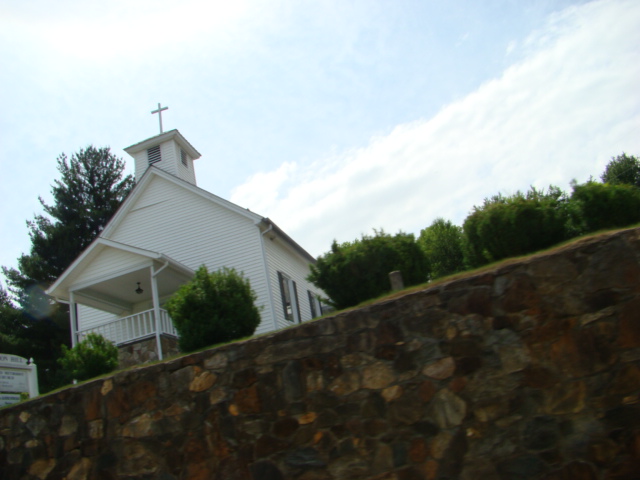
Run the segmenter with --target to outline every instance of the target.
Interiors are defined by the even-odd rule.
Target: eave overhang
[[[202,156],[180,133],[177,128],[150,138],[136,144],[129,146],[123,150],[132,156],[141,151],[146,150],[152,147],[168,141],[173,140],[189,155],[192,160],[196,160]]]

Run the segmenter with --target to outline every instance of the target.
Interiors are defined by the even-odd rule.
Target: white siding
[[[285,318],[284,310],[281,298],[281,292],[277,272],[280,271],[290,278],[296,283],[297,295],[297,299],[300,311],[301,321],[306,321],[312,318],[310,303],[307,292],[310,290],[317,295],[324,296],[323,292],[305,279],[310,273],[308,261],[304,258],[296,251],[278,237],[272,240],[265,238],[264,241],[268,260],[270,281],[272,285],[277,323],[279,328],[283,328],[293,324]]]
[[[270,314],[268,287],[262,262],[262,254],[258,229],[251,220],[212,201],[160,177],[154,177],[123,220],[109,236],[111,240],[164,254],[194,270],[205,264],[211,272],[224,267],[234,268],[250,280],[251,286],[258,296],[257,305],[262,307],[262,322],[257,332],[272,330],[272,320]]]
[[[144,151],[139,152],[134,155],[135,169],[135,174],[136,182],[139,182],[149,166],[147,158],[147,150],[142,150]]]
[[[163,170],[167,172],[177,176],[177,163],[175,143],[173,140],[168,142],[164,142],[160,144],[161,156],[161,161],[153,164],[154,166]]]
[[[140,256],[124,251],[107,248],[101,252],[93,261],[88,268],[78,275],[74,282],[77,285],[89,280],[99,279],[117,272],[127,269],[142,262]]]
[[[98,326],[102,324],[118,318],[116,315],[112,314],[83,305],[78,304],[78,316],[79,330],[84,330]]]
[[[309,290],[320,296],[325,295],[306,280],[309,273],[309,260],[278,237],[273,240],[262,236],[255,222],[258,217],[252,214],[245,214],[234,206],[229,208],[209,198],[161,176],[155,175],[147,178],[144,188],[129,206],[126,214],[107,233],[104,238],[139,248],[164,254],[194,270],[205,264],[210,272],[225,267],[234,268],[248,278],[257,296],[256,304],[261,310],[261,323],[256,330],[257,334],[292,325],[284,316],[277,271],[282,272],[295,282],[301,321],[306,321],[312,318],[308,294]],[[144,262],[139,255],[107,248],[94,259],[89,268],[75,279],[75,284],[129,269],[133,266]],[[112,315],[83,306],[79,313],[80,329],[90,328],[112,319]],[[176,149],[177,161],[182,165]]]
[[[191,183],[196,184],[195,174],[193,166],[193,161],[189,156],[188,165],[184,166],[181,160],[180,152],[181,147],[172,139],[160,144],[161,161],[154,163],[154,166]],[[138,182],[149,167],[147,149],[139,152],[134,155],[135,165],[135,173],[136,179]]]
[[[195,185],[196,185],[195,172],[193,166],[193,162],[187,153],[187,167],[182,163],[181,154],[181,148],[176,142],[173,141],[169,142],[171,145],[167,148],[172,148],[174,151],[173,157],[175,162],[175,175],[184,180]]]

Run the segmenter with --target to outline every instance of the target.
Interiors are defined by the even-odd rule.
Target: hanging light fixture
[[[135,292],[138,294],[142,294],[144,290],[141,288],[140,283],[141,282],[137,282],[137,289],[136,287]]]

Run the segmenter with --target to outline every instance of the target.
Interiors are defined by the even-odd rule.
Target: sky
[[[640,156],[640,3],[636,0],[383,0],[207,0],[99,0],[0,0],[0,266],[15,267],[19,256],[31,249],[26,221],[43,212],[38,197],[51,204],[50,187],[58,177],[55,160],[62,153],[69,155],[89,145],[106,146],[127,161],[126,173],[133,173],[133,161],[123,149],[159,133],[158,118],[150,113],[162,102],[164,131],[177,128],[202,155],[195,165],[198,186],[273,220],[314,257],[327,252],[334,239],[343,243],[380,229],[418,234],[440,216],[460,226],[473,207],[491,195],[554,185],[570,192],[570,182],[598,178],[611,158],[624,152]]]

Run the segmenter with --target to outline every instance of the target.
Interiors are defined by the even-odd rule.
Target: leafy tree
[[[571,202],[573,206],[572,221],[576,230],[581,233],[587,233],[605,229],[624,227],[640,222],[640,189],[628,184],[603,184],[592,181],[582,184],[574,184]]]
[[[50,205],[40,198],[45,214],[37,215],[28,224],[31,243],[30,253],[22,255],[18,260],[18,269],[2,267],[10,289],[23,312],[24,328],[18,336],[26,341],[28,353],[22,356],[33,356],[39,368],[41,391],[46,391],[48,382],[55,380],[58,367],[56,360],[60,353],[60,343],[69,343],[69,330],[68,307],[56,303],[43,293],[46,289],[95,238],[102,230],[135,183],[130,175],[124,176],[125,162],[111,153],[109,147],[101,148],[90,146],[72,155],[70,160],[64,153],[58,157],[57,163],[60,179],[54,181],[52,192],[54,203]],[[51,383],[51,388],[58,386]]]
[[[330,297],[329,301],[335,308],[342,309],[356,305],[364,301],[381,295],[390,290],[389,273],[396,270],[401,271],[406,286],[414,285],[428,280],[428,269],[425,255],[416,243],[413,234],[398,233],[394,237],[381,231],[376,231],[374,236],[362,236],[362,238],[340,244],[334,241],[329,252],[318,258],[316,265],[312,265],[308,280],[326,292]]]
[[[464,239],[462,228],[453,224],[449,221],[442,218],[437,218],[430,226],[422,230],[417,240],[417,244],[425,254],[430,272],[430,277],[433,279],[452,274],[460,271],[465,270],[463,245]]]
[[[464,221],[463,230],[468,242],[467,259],[470,265],[477,266],[509,257],[528,254],[551,246],[569,238],[568,224],[570,206],[566,194],[556,187],[551,186],[547,193],[532,188],[525,194],[518,192],[514,195],[505,197],[500,194],[485,200],[481,207],[474,207],[471,213]]]
[[[630,156],[624,153],[612,158],[606,167],[605,170],[601,176],[602,182],[614,185],[626,184],[640,187],[640,160],[634,156]]]
[[[86,338],[70,349],[65,346],[62,347],[62,356],[57,360],[69,379],[81,380],[87,380],[94,377],[108,373],[116,369],[118,365],[118,348],[112,343],[101,335],[93,333],[89,333]]]
[[[179,344],[181,351],[187,352],[252,335],[260,322],[260,310],[255,306],[256,294],[251,288],[249,280],[234,270],[225,268],[210,274],[204,265],[197,270],[193,279],[184,285],[165,303],[165,307],[171,317],[179,335]]]

